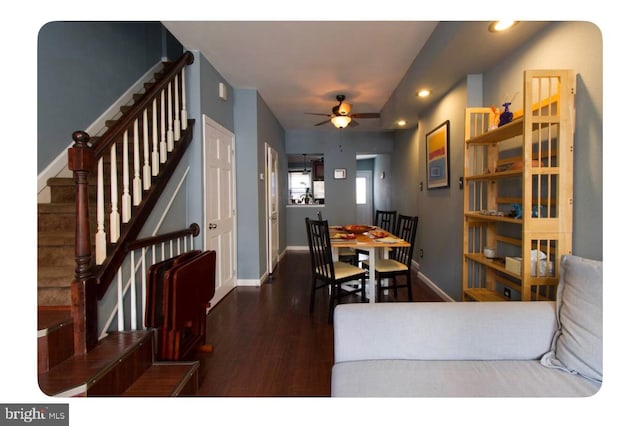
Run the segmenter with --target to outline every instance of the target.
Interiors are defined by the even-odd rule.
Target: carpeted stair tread
[[[70,283],[74,279],[75,271],[75,267],[63,266],[42,266],[38,268],[38,288],[66,287],[70,287]]]

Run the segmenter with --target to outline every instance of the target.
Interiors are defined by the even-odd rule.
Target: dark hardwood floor
[[[213,353],[199,353],[198,358],[201,363],[199,396],[227,396],[242,397],[271,396],[330,396],[331,369],[333,362],[333,328],[328,322],[328,295],[324,292],[317,292],[315,312],[309,313],[310,283],[310,259],[307,252],[288,252],[278,266],[271,280],[259,288],[255,287],[237,287],[209,312],[207,323],[207,344],[214,345]],[[416,278],[414,272],[413,278],[414,301],[441,301],[434,292]],[[406,289],[399,291],[398,301],[406,301]]]

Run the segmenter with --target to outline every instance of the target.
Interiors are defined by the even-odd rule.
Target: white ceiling
[[[315,127],[325,117],[303,114],[308,112],[329,114],[336,102],[335,96],[342,93],[353,106],[352,113],[383,112],[382,119],[359,119],[357,130],[376,130],[394,128],[396,119],[401,116],[415,122],[421,111],[468,74],[480,73],[532,36],[545,23],[531,22],[520,23],[509,35],[488,33],[488,22],[368,21],[162,21],[167,29],[189,50],[198,50],[235,89],[256,89],[285,130],[316,129],[336,130],[329,124]],[[425,85],[433,91],[432,99],[418,101],[414,93],[420,85]]]

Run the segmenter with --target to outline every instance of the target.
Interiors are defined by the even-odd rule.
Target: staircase
[[[197,395],[199,361],[171,362],[156,362],[155,330],[109,332],[106,337],[84,348],[77,344],[86,340],[85,336],[77,336],[96,321],[97,312],[87,309],[88,324],[75,322],[73,318],[83,318],[73,311],[80,306],[93,306],[91,300],[72,301],[72,282],[79,280],[76,240],[77,187],[73,177],[56,177],[48,180],[51,197],[50,203],[38,203],[38,381],[42,391],[49,396],[166,396]],[[191,140],[193,120],[190,120],[190,127],[175,144],[181,143],[185,146],[171,155],[177,156],[155,180],[153,187],[149,189],[150,201],[145,200],[138,208],[133,208],[131,220],[123,226],[121,240],[116,244],[109,244],[105,263],[95,266],[97,225],[94,220],[89,222],[91,265],[93,274],[120,267],[112,263],[123,262],[117,255],[119,249],[134,240],[143,223],[141,217],[146,217],[157,201],[173,170]],[[167,63],[161,71],[145,86],[145,90],[161,91],[164,99],[165,89],[159,87],[161,81],[170,79],[168,73],[176,74],[176,64]],[[105,123],[108,128],[131,127],[123,121],[139,101],[149,103],[150,94],[135,95],[133,105],[123,106],[121,118]],[[91,170],[88,180],[88,212],[90,218],[96,218],[96,205],[97,183],[96,174]],[[103,181],[105,195],[109,193],[110,177],[106,173]],[[104,168],[109,171],[111,157],[104,154]],[[132,150],[128,161],[133,171],[134,154]],[[118,182],[123,183],[123,171],[117,170]],[[100,139],[95,137],[89,145],[98,146]],[[101,285],[108,286],[112,278],[108,276]],[[109,229],[109,216],[106,215],[104,226]],[[106,290],[102,289],[96,297],[101,298]],[[122,158],[121,146],[117,155]],[[104,198],[110,202],[108,195]]]

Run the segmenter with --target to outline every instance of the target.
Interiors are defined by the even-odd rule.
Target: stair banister
[[[96,171],[98,163],[109,153],[115,159],[115,147],[118,142],[124,143],[123,138],[129,128],[134,127],[134,138],[137,143],[138,123],[141,115],[146,119],[149,110],[152,109],[158,97],[163,97],[166,89],[171,96],[171,85],[178,86],[178,76],[184,77],[184,67],[193,63],[194,59],[192,52],[187,52],[166,71],[161,78],[149,87],[141,98],[137,101],[101,136],[93,141],[86,132],[78,131],[73,133],[74,144],[68,149],[69,168],[73,174],[76,187],[76,223],[75,256],[76,263],[75,276],[71,286],[74,324],[75,348],[76,353],[85,353],[97,344],[98,336],[97,301],[103,297],[126,256],[126,244],[135,240],[156,203],[192,139],[193,126],[196,120],[191,119],[181,125],[185,127],[184,132],[177,134],[186,142],[176,144],[173,154],[163,165],[163,169],[145,189],[147,193],[141,200],[137,198],[135,183],[138,163],[134,165],[134,197],[135,215],[128,223],[124,222],[115,228],[113,222],[110,234],[119,233],[119,238],[109,238],[111,245],[107,253],[100,253],[99,266],[93,256],[91,244],[91,222],[89,216],[89,176]],[[120,216],[117,212],[117,197],[112,194],[117,191],[114,184],[111,194],[113,199],[111,221],[120,220]],[[112,182],[116,176],[112,166]],[[174,102],[178,102],[178,90]],[[143,129],[146,137],[148,129]],[[169,127],[172,120],[168,117]],[[186,93],[182,93],[183,101]]]

